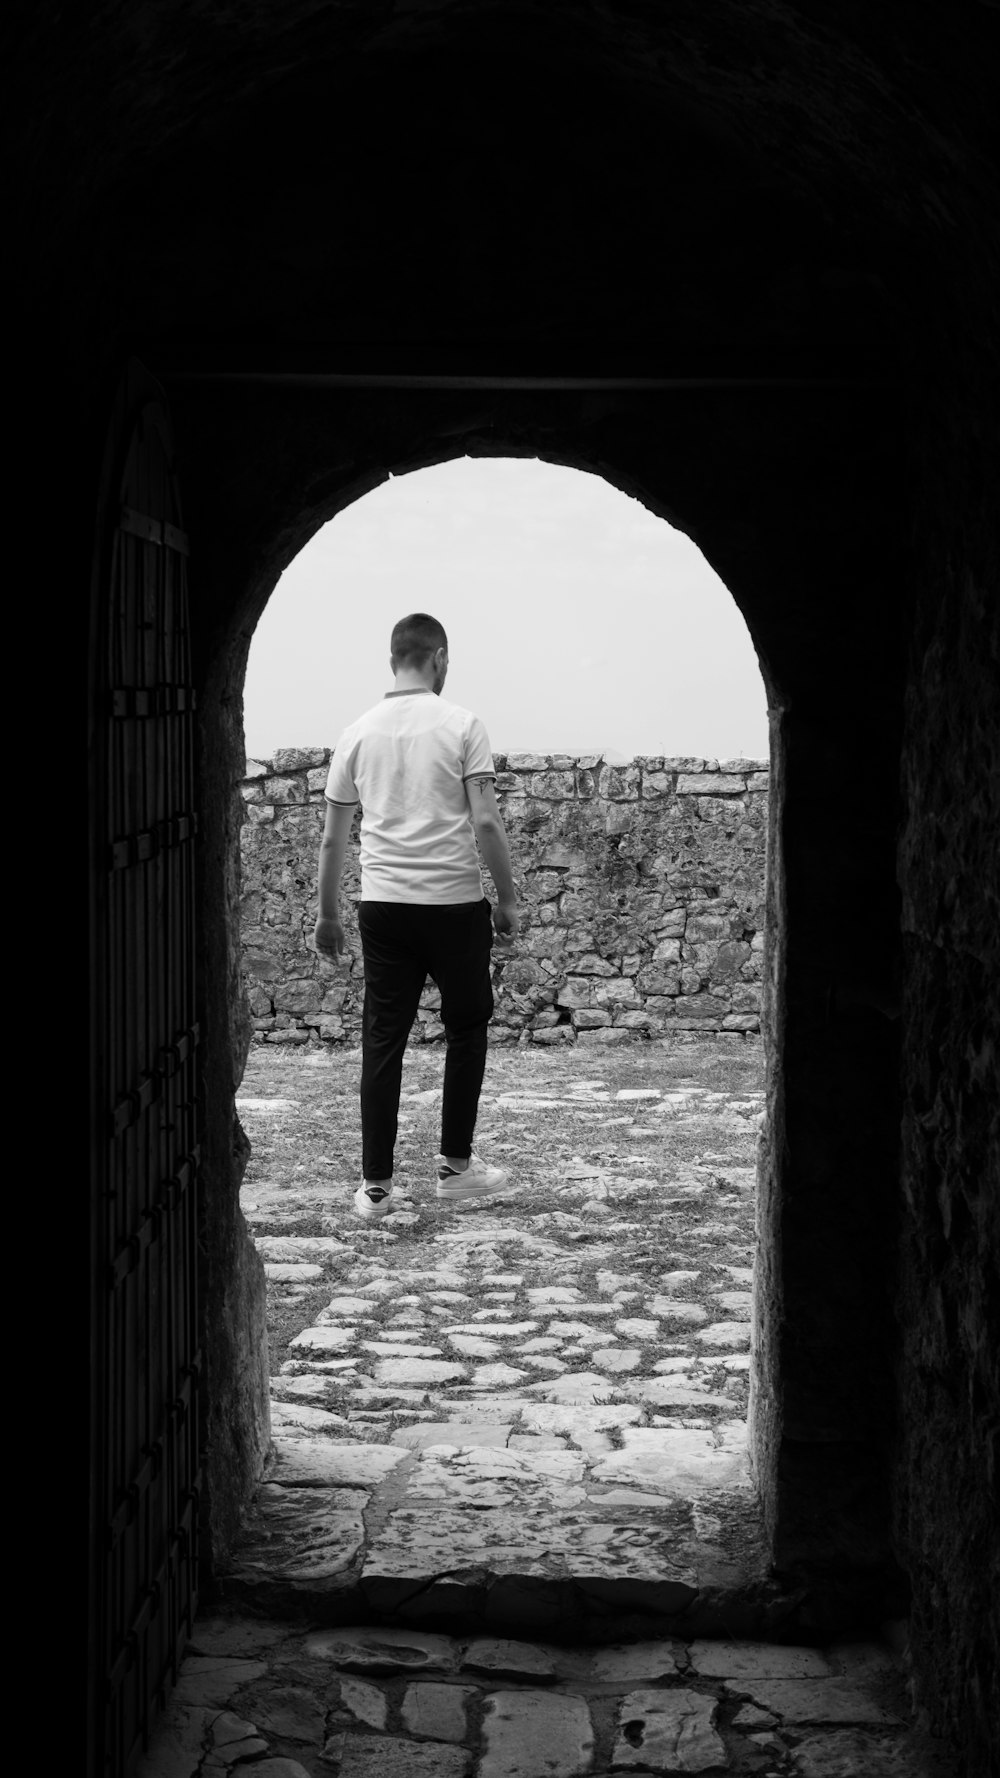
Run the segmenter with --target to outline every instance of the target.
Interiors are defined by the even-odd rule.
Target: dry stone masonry
[[[619,766],[597,755],[573,756],[516,752],[497,756],[498,791],[525,916],[516,944],[495,947],[493,1041],[601,1045],[668,1036],[677,1031],[758,1032],[762,973],[768,785],[767,762],[646,756]],[[243,962],[254,1029],[270,1043],[356,1043],[360,1037],[363,973],[356,922],[348,916],[349,961],[334,970],[310,949],[329,748],[288,748],[266,761],[248,761],[243,782],[242,907]],[[443,1039],[438,994],[427,985],[413,1039],[426,1042]],[[357,829],[345,874],[348,903],[359,893]]]

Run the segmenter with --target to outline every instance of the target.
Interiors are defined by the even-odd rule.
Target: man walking
[[[365,975],[361,1096],[363,1179],[353,1201],[360,1216],[377,1221],[389,1212],[404,1048],[428,975],[438,984],[447,1045],[436,1194],[441,1200],[484,1196],[506,1188],[506,1176],[473,1153],[472,1142],[487,1052],[487,1027],[494,1005],[489,969],[493,929],[504,940],[517,935],[519,923],[508,843],[494,792],[495,770],[485,727],[476,716],[440,697],[448,669],[448,638],[436,618],[417,612],[395,624],[390,642],[394,689],[342,733],[335,748],[326,785],[327,813],[319,860],[319,912],[313,940],[319,954],[335,961],[346,949],[338,891],[355,807],[361,802],[361,896],[358,911]],[[482,890],[477,841],[498,893],[492,914]]]

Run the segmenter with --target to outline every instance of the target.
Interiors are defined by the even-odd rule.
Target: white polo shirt
[[[450,905],[480,900],[483,894],[478,852],[465,789],[467,778],[496,775],[486,730],[479,718],[428,690],[391,692],[346,729],[336,743],[325,788],[326,800],[340,804],[361,803],[361,900]]]

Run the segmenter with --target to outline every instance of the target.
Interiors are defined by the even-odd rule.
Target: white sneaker
[[[369,1183],[363,1181],[355,1193],[353,1201],[355,1212],[366,1220],[378,1221],[388,1215],[393,1207],[393,1191],[391,1186],[383,1183]]]
[[[453,1169],[441,1154],[437,1156],[438,1168],[436,1195],[438,1199],[458,1200],[466,1198],[487,1196],[510,1188],[510,1181],[502,1169],[488,1166],[474,1152],[470,1157],[467,1168],[460,1170]]]

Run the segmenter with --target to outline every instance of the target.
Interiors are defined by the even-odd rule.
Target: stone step
[[[654,1430],[629,1424],[638,1411],[627,1406],[574,1408],[531,1402],[517,1424],[549,1424],[548,1432],[513,1432],[511,1423],[493,1419],[396,1428],[390,1443],[365,1443],[349,1437],[354,1428],[318,1409],[292,1410],[295,1423],[277,1436],[254,1518],[221,1580],[226,1598],[268,1613],[291,1612],[330,1622],[352,1614],[394,1622],[430,1621],[452,1629],[479,1626],[531,1634],[570,1634],[578,1624],[625,1621],[636,1613],[708,1634],[738,1622],[746,1634],[770,1632],[795,1609],[795,1599],[767,1580],[755,1502],[746,1474],[744,1425],[723,1421],[716,1430],[678,1426]]]

